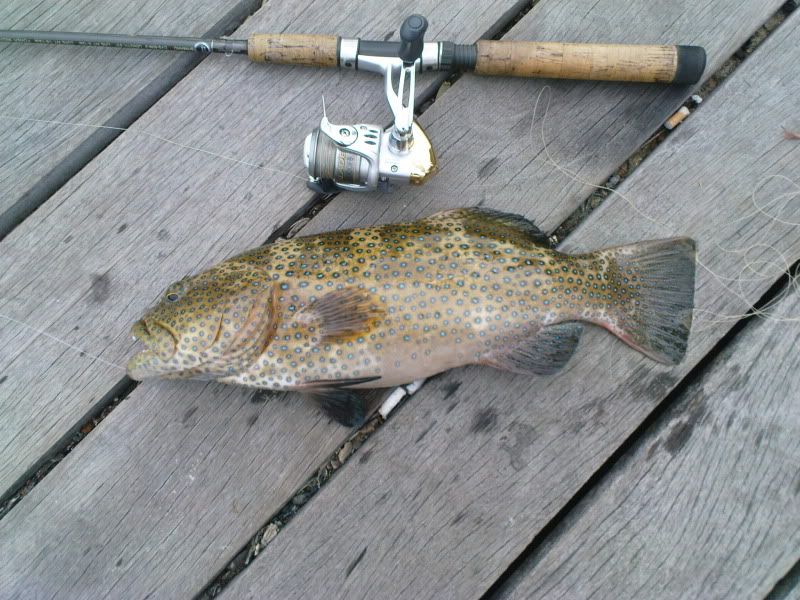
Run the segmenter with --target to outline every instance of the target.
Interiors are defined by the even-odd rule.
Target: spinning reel
[[[405,20],[400,29],[401,42],[371,42],[354,39],[341,39],[339,51],[340,67],[374,72],[384,74],[386,97],[394,118],[390,131],[384,131],[381,126],[369,124],[341,125],[333,124],[328,120],[323,101],[323,116],[319,125],[305,138],[304,159],[309,177],[308,188],[320,193],[329,193],[337,190],[358,191],[388,191],[396,184],[423,184],[436,170],[436,159],[430,140],[422,128],[414,119],[415,72],[422,69],[431,70],[440,68],[440,43],[424,43],[423,37],[429,23],[421,15],[412,15]]]

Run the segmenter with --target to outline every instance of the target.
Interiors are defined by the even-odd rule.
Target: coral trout
[[[154,308],[132,326],[132,334],[147,346],[127,364],[130,377],[203,378],[258,388],[309,392],[336,419],[351,426],[365,419],[364,406],[354,389],[395,386],[467,364],[482,364],[518,373],[545,375],[559,370],[574,353],[584,322],[604,327],[630,346],[659,362],[676,365],[685,355],[692,316],[695,272],[695,243],[687,238],[648,241],[571,256],[552,249],[546,236],[534,224],[520,216],[471,207],[443,212],[415,222],[339,231],[281,241],[251,250],[171,285]]]

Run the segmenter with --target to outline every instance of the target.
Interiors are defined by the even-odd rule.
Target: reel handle
[[[400,34],[401,42],[398,54],[405,64],[410,64],[415,62],[422,54],[424,42],[424,35],[428,27],[428,20],[422,15],[415,14],[406,18],[400,29]]]
[[[474,69],[476,74],[506,76],[656,83],[691,84],[699,81],[705,69],[706,57],[704,48],[695,46],[559,43],[555,42],[501,41],[479,40],[477,44],[477,53]]]

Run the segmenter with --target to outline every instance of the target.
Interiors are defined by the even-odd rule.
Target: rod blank
[[[112,47],[199,52],[205,54],[216,52],[231,54],[247,54],[247,41],[209,38],[203,38],[109,34],[12,30],[0,30],[0,42],[36,43]]]

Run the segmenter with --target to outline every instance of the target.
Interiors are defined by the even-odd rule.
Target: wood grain
[[[201,58],[190,53],[175,53],[140,50],[18,44],[0,44],[0,187],[0,239],[118,135],[120,131],[19,120],[23,118],[119,127],[126,127],[197,64]],[[160,0],[138,0],[122,3],[98,3],[91,0],[66,0],[54,8],[51,1],[9,0],[0,5],[0,29],[30,29],[194,36],[226,34],[256,7],[258,0],[212,0],[164,2]]]
[[[155,529],[172,503],[189,503],[198,488],[183,489],[164,484],[164,462],[184,473],[192,458],[243,461],[237,441],[248,431],[235,422],[204,431],[203,445],[193,454],[176,453],[170,443],[175,428],[197,404],[197,419],[230,403],[246,403],[249,393],[226,387],[222,404],[207,405],[215,392],[184,383],[149,383],[138,388],[98,429],[2,522],[16,558],[7,568],[6,590],[32,580],[49,589],[70,590],[79,584],[68,568],[76,557],[60,549],[94,547],[81,563],[104,582],[91,588],[96,596],[119,580],[134,591],[154,578],[160,590],[179,590],[201,570],[219,568],[282,501],[291,483],[280,477],[301,477],[317,451],[333,449],[346,433],[331,424],[317,425],[315,413],[297,400],[269,404],[258,424],[273,444],[259,454],[271,460],[246,459],[248,471],[223,480],[213,468],[195,480],[208,498],[234,488],[247,500],[234,526],[219,515],[221,504],[188,511],[172,530]],[[7,261],[3,286],[20,299],[3,305],[6,311],[108,360],[121,363],[133,350],[125,328],[171,280],[263,240],[304,203],[303,182],[173,146],[130,131],[1,245]],[[213,56],[142,119],[136,126],[199,148],[302,173],[289,149],[317,122],[316,99],[324,90],[329,107],[375,121],[385,114],[379,81],[364,75],[356,85],[344,85],[353,74],[235,63]],[[15,438],[4,457],[5,481],[11,481],[76,423],[118,379],[114,370],[20,327],[3,327],[4,417],[4,439]],[[373,37],[390,34],[406,13],[388,13],[382,2],[368,5],[376,31],[362,30],[364,7],[340,24],[328,5],[271,2],[242,32],[276,30],[282,22],[295,22],[301,14],[320,12],[325,25],[297,21],[302,31],[338,32]],[[718,39],[710,14],[735,10],[740,18],[726,22],[724,41],[715,44],[716,65],[766,17],[770,6],[715,4],[682,20],[689,7],[677,4],[670,19],[680,28],[698,22],[710,41]],[[448,21],[453,5],[426,6],[435,37],[467,41],[479,38],[497,6],[464,8],[465,20]],[[346,194],[336,199],[352,216],[363,210],[373,221],[403,216],[396,209],[412,201],[431,213],[438,206],[406,193],[393,199],[358,196],[357,212]],[[566,130],[586,110],[626,100],[625,112],[632,113],[641,96],[622,94],[616,87],[591,91],[586,105],[576,96],[557,124]],[[438,142],[448,157],[462,156],[466,167],[477,167],[463,185],[474,185],[474,172],[492,172],[474,161],[474,141],[454,129]],[[618,19],[618,9],[602,3],[581,22],[566,13],[550,21],[556,29],[576,36],[591,23]],[[108,453],[108,446],[145,437],[162,451],[143,462]],[[117,536],[102,532],[118,523],[131,538],[131,559],[116,567]],[[494,98],[499,120],[519,111],[520,95]],[[287,445],[274,433],[296,418],[307,425],[291,429],[298,442],[287,458]],[[456,95],[463,79],[439,103],[480,103],[484,95],[475,88],[467,98]],[[535,206],[537,218],[559,211],[560,197],[547,196]],[[495,198],[521,210],[527,199],[511,186]],[[550,168],[540,176],[545,190],[560,186],[561,177]],[[118,479],[117,496],[86,493]],[[266,496],[253,483],[266,480],[286,481]],[[638,133],[615,148],[617,155],[626,155],[636,144]],[[179,547],[186,569],[173,569],[169,560]],[[652,124],[671,108],[649,106]],[[71,505],[64,519],[52,520],[60,508],[54,503]],[[85,519],[97,514],[97,528],[87,535]],[[591,162],[595,155],[575,147],[581,161]],[[516,138],[514,150],[525,155],[527,144]],[[206,98],[224,98],[225,111]],[[98,536],[108,542],[96,548],[89,540]],[[49,540],[49,552],[39,555],[37,548]],[[480,201],[462,190],[465,204]],[[133,509],[147,500],[149,511]],[[525,172],[539,173],[540,161]],[[307,433],[316,426],[325,428],[324,433]],[[35,294],[42,306],[26,301]],[[122,510],[116,521],[105,516]],[[101,444],[107,429],[111,441]]]
[[[800,391],[800,326],[776,320],[751,322],[676,403],[639,441],[598,486],[582,501],[531,560],[525,562],[497,597],[506,599],[599,597],[628,598],[763,598],[800,558],[800,514],[797,495],[800,488],[800,411],[796,410]],[[800,315],[800,297],[795,290],[774,308],[776,315]]]
[[[0,244],[0,313],[26,323],[85,351],[86,355],[18,323],[0,320],[0,378],[7,378],[0,388],[0,497],[32,469],[53,446],[66,438],[124,376],[122,366],[135,349],[128,328],[171,282],[263,241],[310,202],[302,160],[303,139],[321,119],[321,99],[324,92],[330,118],[361,118],[371,123],[389,118],[381,79],[370,74],[251,63],[239,57],[212,56],[208,59],[58,193]],[[396,32],[409,7],[400,4],[389,10],[378,0],[343,9],[316,0],[300,3],[284,0],[259,11],[236,35],[281,29],[288,23],[307,32],[338,30],[353,35],[381,38]],[[445,5],[428,0],[418,7],[430,17],[435,37],[476,39],[519,0],[508,0],[491,6]],[[158,393],[159,385],[150,383],[150,393]],[[460,18],[450,19],[455,6]]]
[[[337,49],[338,45],[338,37],[333,35],[286,34],[251,34],[248,40],[248,56],[255,62],[325,67],[338,67]]]
[[[380,78],[365,74],[257,64],[215,55],[207,60],[0,245],[0,312],[27,322],[111,363],[123,364],[134,348],[128,327],[171,281],[262,242],[311,199],[302,176],[302,139],[321,118],[320,96],[325,92],[329,116],[381,122],[388,116]],[[251,406],[252,391],[226,386],[171,382],[143,383],[2,521],[0,597],[26,594],[35,585],[43,595],[137,597],[154,590],[162,597],[182,596],[199,591],[348,433],[295,396]],[[0,477],[4,491],[73,427],[119,379],[122,372],[17,324],[0,326]],[[495,26],[499,17],[522,6],[517,0],[478,6],[465,2],[389,5],[377,0],[352,5],[272,0],[235,35],[293,27],[300,31],[333,32],[380,39],[393,36],[409,9],[429,15],[432,36],[473,42]],[[146,133],[177,141],[181,146],[167,144]]]
[[[379,194],[343,194],[325,208],[303,232],[399,221],[458,206],[484,204],[503,210],[525,213],[547,232],[555,229],[594,191],[592,185],[602,184],[684,101],[692,91],[686,87],[653,85],[484,77],[466,74],[420,118],[437,154],[439,172],[426,184],[389,197]],[[549,39],[568,42],[671,43],[704,45],[708,53],[707,75],[716,71],[781,4],[780,0],[765,2],[734,2],[730,0],[682,0],[666,3],[601,0],[588,9],[582,0],[540,1],[502,39],[523,40]]]
[[[795,189],[784,177],[795,177],[800,146],[782,139],[781,124],[794,115],[793,99],[800,91],[800,48],[795,44],[800,27],[800,13],[795,13],[697,112],[669,137],[621,187],[626,198],[609,198],[563,245],[565,251],[582,251],[649,238],[688,235],[698,240],[703,268],[699,269],[696,303],[699,309],[685,363],[672,369],[657,366],[601,330],[588,330],[575,356],[559,376],[535,379],[479,368],[456,369],[431,380],[364,446],[225,592],[227,598],[375,597],[388,598],[479,598],[608,457],[620,446],[673,388],[780,274],[781,266],[761,278],[747,276],[745,255],[733,249],[748,249],[746,259],[775,261],[779,251],[789,263],[800,258],[800,233],[795,226],[776,223],[753,209],[752,190],[784,220],[798,222],[798,205],[770,204],[768,200]]]
[[[586,44],[551,42],[529,42],[506,40],[480,40],[477,44],[477,59],[474,72],[481,75],[529,77],[540,77],[602,81],[654,82],[669,83],[674,79],[677,67],[677,50],[675,46],[664,45]]]

